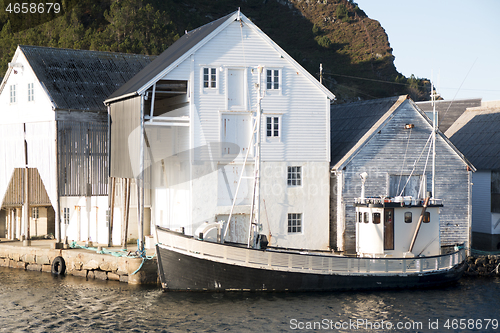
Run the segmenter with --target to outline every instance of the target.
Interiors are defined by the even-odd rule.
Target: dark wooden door
[[[394,209],[392,208],[388,208],[384,209],[384,250],[394,250]]]

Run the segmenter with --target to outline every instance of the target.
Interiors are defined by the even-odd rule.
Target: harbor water
[[[500,332],[500,278],[463,278],[458,284],[441,289],[362,292],[311,293],[183,293],[163,292],[157,287],[134,286],[114,281],[88,280],[73,276],[57,277],[47,273],[27,271],[9,268],[0,268],[0,332],[7,332],[290,332],[294,331],[371,332]]]

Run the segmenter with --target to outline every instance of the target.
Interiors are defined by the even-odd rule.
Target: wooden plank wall
[[[68,121],[58,121],[59,186],[59,190],[60,196],[100,196],[107,195],[108,177],[108,130],[107,123]]]
[[[428,122],[407,102],[400,107],[393,119],[384,126],[347,166],[344,172],[344,181],[343,202],[345,206],[345,250],[349,252],[355,252],[355,217],[354,198],[360,196],[361,190],[361,180],[359,174],[366,171],[369,177],[366,183],[366,197],[388,195],[389,187],[388,183],[389,175],[410,174],[414,164],[421,154],[432,130]],[[462,160],[442,138],[438,137],[436,148],[437,153],[436,168],[436,190],[435,197],[443,200],[444,207],[440,211],[440,235],[442,246],[459,242],[469,241],[469,177],[466,164]],[[426,149],[416,166],[415,174],[423,174],[427,153]],[[409,123],[416,125],[411,132],[403,127]],[[431,191],[431,178],[427,175],[427,190]],[[430,159],[426,171],[426,175],[431,173]]]

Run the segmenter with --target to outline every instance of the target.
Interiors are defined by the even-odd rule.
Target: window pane
[[[364,212],[363,221],[365,223],[369,223],[369,214],[368,212]]]
[[[412,213],[410,212],[405,212],[404,217],[405,223],[412,223]]]
[[[293,233],[297,233],[301,232],[301,216],[302,214],[295,213],[291,213],[289,214],[288,215],[288,232]]]
[[[373,213],[373,224],[380,224],[380,220],[381,214],[379,213]]]
[[[424,214],[423,223],[429,223],[430,221],[430,212],[425,212]]]

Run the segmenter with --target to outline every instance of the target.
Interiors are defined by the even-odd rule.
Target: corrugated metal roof
[[[24,54],[38,79],[46,89],[57,109],[95,111],[106,110],[103,102],[110,94],[132,78],[136,74],[151,62],[156,57],[152,56],[119,53],[31,46],[20,45],[19,47]]]
[[[140,89],[144,87],[149,82],[164,70],[170,65],[209,35],[234,14],[234,12],[230,14],[191,31],[183,35],[182,37],[169,47],[152,62],[142,70],[129,81],[111,94],[107,99],[110,101],[120,97],[136,93]]]
[[[391,108],[396,103],[400,97],[385,98],[337,105],[331,105],[331,165],[337,164],[361,139]]]
[[[500,128],[500,103],[498,107],[488,108],[483,108],[479,107],[468,109],[453,125],[446,134],[449,135],[452,142],[467,158],[479,170],[496,170],[500,169],[500,160],[499,156],[500,150],[500,133],[498,129]]]
[[[477,98],[475,99],[470,99],[456,100],[450,101],[444,100],[436,101],[436,110],[438,113],[439,128],[444,134],[450,126],[465,112],[467,108],[476,107],[481,106],[481,98]],[[425,102],[416,102],[417,106],[423,111],[427,114],[433,110],[432,102],[427,101]],[[432,119],[432,116],[429,117]]]

